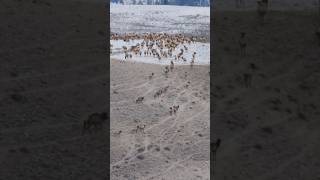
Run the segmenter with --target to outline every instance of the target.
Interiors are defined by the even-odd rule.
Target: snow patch
[[[172,34],[177,33],[189,34],[198,35],[205,35],[209,36],[210,32],[210,8],[208,7],[177,6],[165,5],[132,5],[110,4],[110,20],[111,32],[118,33],[128,33],[132,32],[137,33],[143,33],[152,32],[159,33],[164,32]]]

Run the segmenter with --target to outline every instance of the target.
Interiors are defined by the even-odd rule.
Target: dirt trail
[[[123,131],[120,135],[111,136],[111,171],[112,179],[166,179],[209,179],[209,100],[209,66],[196,66],[192,69],[188,66],[176,66],[173,72],[169,72],[168,79],[162,72],[165,66],[139,63],[120,63],[115,60],[111,62],[111,83],[116,85],[111,87],[111,98],[119,100],[122,103],[113,103],[111,107],[111,132]],[[146,124],[145,133],[140,132],[136,133],[135,129],[138,124]],[[176,114],[170,115],[169,111],[169,107],[175,105],[179,105],[179,109]],[[169,86],[166,92],[155,98],[154,94],[159,90],[166,87]],[[135,100],[142,95],[145,98],[142,104],[135,104]],[[148,77],[152,72],[156,75],[149,81]],[[205,165],[201,167],[191,162],[198,162]],[[202,173],[197,172],[193,169],[203,169]],[[120,78],[121,89],[116,84]],[[137,81],[137,88],[130,85]],[[197,156],[206,158],[196,159]],[[191,164],[184,164],[181,162],[187,162]],[[125,78],[123,72],[127,72]],[[198,135],[199,131],[203,134]],[[187,71],[187,77],[184,76]],[[112,93],[116,89],[116,93]]]

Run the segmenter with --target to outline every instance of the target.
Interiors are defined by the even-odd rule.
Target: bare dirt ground
[[[121,63],[117,60],[113,60],[110,67],[111,73],[111,93],[110,98],[111,108],[110,112],[111,126],[111,179],[137,179],[141,180],[162,179],[172,180],[201,179],[209,179],[209,170],[210,160],[209,147],[210,127],[209,123],[210,109],[210,98],[209,94],[210,88],[209,65],[203,66],[196,66],[192,69],[188,66],[176,66],[173,72],[169,73],[168,78],[163,74],[164,66],[152,64],[135,63],[129,62],[125,63]],[[169,108],[174,105],[179,105],[180,107],[176,115],[170,115]],[[159,90],[168,86],[168,90],[159,97],[154,98],[155,93]],[[141,124],[145,124],[145,133],[139,131],[135,131],[136,127]],[[144,101],[140,104],[136,104],[136,98],[144,96]],[[152,72],[154,73],[154,78],[148,79]]]
[[[109,85],[107,81],[108,77],[106,47],[106,18],[104,1],[74,1],[58,0],[54,1],[44,0],[0,0],[0,7],[0,37],[1,41],[0,48],[0,149],[0,180],[6,180],[21,179],[25,180],[46,179],[68,180],[75,179],[106,179],[108,163],[108,145],[106,140],[108,136],[106,129],[97,133],[81,136],[82,122],[90,113],[106,111],[108,107],[108,93]]]
[[[221,137],[222,143],[217,153],[215,172],[215,180],[283,180],[320,179],[320,173],[320,138],[319,133],[320,123],[319,119],[320,109],[319,83],[320,75],[320,51],[315,34],[315,25],[317,21],[316,12],[296,11],[270,11],[266,18],[265,26],[259,26],[256,11],[226,11],[222,12],[216,11],[214,15],[216,19],[214,26],[214,60],[212,64],[215,76],[211,80],[212,100],[214,105],[211,124],[213,140]],[[239,55],[238,39],[242,31],[247,33],[247,56],[242,58]],[[245,88],[243,80],[243,73],[248,73],[252,75],[252,84],[251,88]]]

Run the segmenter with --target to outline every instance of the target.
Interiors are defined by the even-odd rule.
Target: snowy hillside
[[[110,6],[110,19],[111,32],[118,33],[123,33],[136,32],[134,33],[153,32],[180,33],[198,35],[203,35],[209,37],[210,31],[210,7],[179,6],[155,5],[127,5],[113,4],[113,2]]]
[[[113,0],[110,2],[115,3],[123,4],[127,5],[131,4],[142,5],[178,5],[195,6],[209,6],[209,0]]]

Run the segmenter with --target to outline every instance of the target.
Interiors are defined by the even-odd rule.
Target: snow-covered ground
[[[110,18],[111,32],[120,34],[129,33],[160,33],[164,32],[170,34],[179,34],[179,33],[188,35],[210,37],[210,7],[173,6],[167,5],[128,5],[114,4],[112,3],[110,7]],[[197,42],[198,43],[187,45],[188,49],[183,56],[188,61],[184,62],[183,60],[175,61],[175,64],[189,65],[192,58],[192,53],[196,52],[195,64],[210,64],[210,44]],[[112,40],[109,42],[113,45],[111,57],[119,60],[124,58],[124,53],[121,46],[125,46],[129,47],[143,41],[141,40],[131,41],[127,43],[123,41],[116,41]],[[170,58],[162,58],[160,61],[156,58],[149,56],[144,56],[142,53],[142,56],[138,55],[139,56],[134,55],[129,61],[135,61],[147,63],[162,64],[170,64],[170,60],[174,60],[174,57]],[[181,44],[173,54],[174,55],[178,54],[183,47]]]
[[[110,8],[110,19],[111,32],[118,33],[126,33],[133,32],[135,33],[152,32],[181,33],[188,34],[208,36],[209,38],[210,30],[210,8],[208,7],[177,6],[163,5],[127,5],[115,4],[111,3]]]
[[[179,45],[173,53],[173,57],[164,58],[162,57],[160,61],[157,57],[149,56],[145,56],[142,50],[142,54],[140,57],[140,54],[136,55],[132,53],[132,59],[126,59],[129,61],[134,61],[146,63],[159,64],[166,65],[170,64],[171,59],[175,64],[184,65],[190,65],[193,53],[196,52],[195,60],[194,64],[199,65],[203,65],[210,64],[210,44],[208,43],[203,43],[198,42],[194,43],[189,44],[191,45],[185,44],[185,46],[189,49],[185,51],[184,50],[183,56],[186,60],[187,61],[179,60],[175,60],[174,55],[177,55],[180,51],[180,49],[184,49],[184,45]],[[128,42],[124,42],[123,40],[112,40],[109,42],[113,45],[112,49],[111,58],[117,59],[120,60],[124,60],[125,58],[124,52],[122,47],[125,46],[129,48],[130,47],[142,42],[144,40],[136,40]]]

